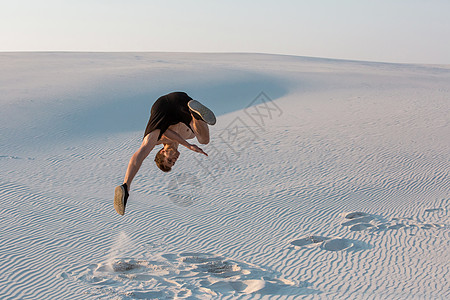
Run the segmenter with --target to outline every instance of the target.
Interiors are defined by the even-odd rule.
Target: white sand
[[[0,60],[0,212],[0,299],[230,299],[450,299],[449,273],[450,137],[450,66],[405,65],[343,61],[257,54],[106,53],[0,53]],[[117,216],[112,204],[114,186],[121,183],[130,157],[140,144],[152,103],[162,94],[181,89],[213,109],[218,114],[218,123],[211,128],[212,142],[204,148],[209,158],[180,147],[181,155],[173,172],[164,174],[153,165],[153,153],[144,163],[133,184],[126,216]]]

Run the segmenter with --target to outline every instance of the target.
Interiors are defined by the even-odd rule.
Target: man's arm
[[[195,145],[189,143],[177,133],[174,131],[170,129],[168,129],[164,132],[163,136],[182,145],[191,150],[198,153],[201,153],[207,156],[207,155],[202,149]]]
[[[176,132],[170,129],[168,129],[163,133],[162,137],[178,143],[186,147],[189,147],[190,144],[182,137]]]

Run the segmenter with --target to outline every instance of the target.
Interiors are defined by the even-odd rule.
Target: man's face
[[[165,158],[164,163],[167,167],[173,167],[178,158],[180,154],[180,152],[179,151],[175,149],[170,148],[162,151],[162,155],[163,154]]]

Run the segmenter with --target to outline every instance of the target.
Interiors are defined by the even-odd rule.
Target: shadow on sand
[[[287,94],[288,90],[279,79],[257,74],[245,73],[236,71],[234,77],[231,71],[227,78],[213,79],[206,83],[199,82],[193,83],[179,82],[179,84],[160,84],[168,86],[160,88],[156,92],[154,86],[142,87],[141,93],[132,95],[127,94],[128,89],[124,88],[123,93],[116,93],[114,101],[99,101],[100,105],[94,105],[73,113],[71,117],[70,124],[66,124],[67,128],[80,130],[73,134],[94,133],[114,133],[144,130],[150,114],[151,106],[159,96],[175,91],[185,91],[193,98],[198,100],[212,109],[218,117],[222,115],[243,109],[249,106],[262,91],[273,101]],[[73,122],[78,123],[75,127]]]

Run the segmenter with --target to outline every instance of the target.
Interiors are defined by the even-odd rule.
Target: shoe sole
[[[117,186],[115,189],[114,203],[114,207],[116,211],[119,215],[124,215],[125,211],[125,208],[123,204],[124,201],[125,191],[123,187],[124,186]]]
[[[193,112],[197,113],[201,117],[203,121],[210,125],[214,125],[216,122],[216,118],[213,112],[205,106],[203,105],[199,102],[195,100],[192,100],[188,102],[188,106]]]

